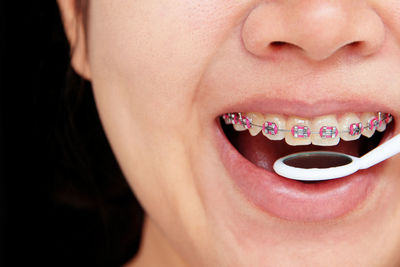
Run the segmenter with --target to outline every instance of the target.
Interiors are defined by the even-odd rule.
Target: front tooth
[[[268,114],[264,116],[263,126],[263,130],[262,132],[264,136],[271,140],[281,140],[285,138],[285,132],[279,130],[286,129],[286,122],[285,118],[281,115],[275,114]]]
[[[376,128],[374,125],[374,121],[377,120],[378,120],[378,116],[374,113],[370,112],[365,112],[367,113],[363,113],[360,118],[363,124],[364,128],[362,135],[363,135],[369,138],[375,133]]]
[[[246,113],[245,116],[251,120],[252,124],[257,125],[252,127],[249,130],[250,135],[255,136],[259,134],[262,129],[261,127],[264,121],[264,117],[261,113],[253,112],[249,112],[251,113]]]
[[[351,141],[359,139],[361,135],[362,129],[359,124],[362,122],[359,117],[354,113],[347,113],[343,115],[339,121],[339,128],[341,132],[340,135],[341,139],[347,141]]]
[[[291,117],[287,120],[286,125],[287,123],[287,129],[291,131],[285,134],[285,139],[286,143],[293,146],[302,145],[307,145],[311,144],[311,139],[310,135],[311,129],[311,124],[309,120],[304,118],[301,118]],[[296,138],[296,134],[297,132],[297,136]]]
[[[339,128],[337,120],[335,115],[328,115],[326,116],[322,116],[314,118],[312,122],[312,127],[311,129],[313,133],[311,137],[312,144],[322,146],[333,146],[338,144],[340,140],[339,133]]]

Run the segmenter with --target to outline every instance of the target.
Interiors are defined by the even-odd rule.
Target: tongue
[[[360,141],[342,141],[336,146],[326,146],[328,147],[310,145],[304,146],[289,146],[284,140],[278,141],[271,141],[261,134],[254,137],[252,136],[247,132],[236,132],[235,136],[231,139],[231,142],[242,155],[254,164],[267,170],[272,171],[273,162],[279,158],[294,153],[309,151],[318,151],[322,150],[327,151],[333,151],[347,154],[355,156],[359,156]]]

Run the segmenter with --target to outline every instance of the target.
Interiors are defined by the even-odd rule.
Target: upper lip
[[[223,63],[211,65],[210,70],[203,76],[199,86],[199,90],[196,94],[196,99],[201,98],[202,108],[202,113],[207,116],[212,115],[214,118],[222,114],[230,112],[259,112],[265,114],[272,113],[310,118],[330,114],[339,114],[347,112],[376,112],[391,113],[395,119],[399,116],[398,105],[394,104],[398,102],[399,95],[398,78],[387,75],[378,69],[380,62],[370,66],[365,64],[353,65],[347,68],[335,68],[318,70],[307,65],[295,65],[299,68],[293,69],[289,63],[281,62],[282,66],[274,65],[274,62],[267,62],[255,66],[244,59],[240,67]],[[281,72],[287,67],[287,72]]]
[[[316,101],[292,100],[261,96],[252,96],[245,98],[241,98],[240,101],[234,102],[226,102],[220,107],[219,114],[230,112],[257,112],[265,114],[271,113],[310,118],[330,114],[339,114],[347,112],[375,112],[379,111],[385,113],[389,113],[395,116],[396,111],[390,106],[378,99],[372,100],[365,99],[333,100],[328,99]]]

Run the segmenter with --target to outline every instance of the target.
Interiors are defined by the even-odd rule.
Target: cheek
[[[396,40],[397,45],[400,40],[400,2],[397,0],[389,0],[385,1],[373,0],[376,12],[382,17],[382,19],[385,23],[386,29],[387,27],[387,32],[389,32],[393,35]]]
[[[193,89],[188,86],[184,86],[184,82],[179,79],[178,72],[187,77],[184,55],[179,55],[179,50],[169,41],[173,35],[178,35],[180,29],[169,29],[168,33],[157,24],[166,25],[164,16],[159,15],[160,19],[153,21],[152,17],[157,17],[157,9],[146,10],[148,6],[140,6],[140,0],[136,9],[128,8],[121,8],[115,5],[114,9],[108,7],[112,4],[100,4],[94,5],[90,34],[90,56],[93,78],[97,83],[106,84],[108,88],[112,88],[116,93],[124,95],[122,105],[130,104],[129,109],[140,115],[146,112],[148,118],[154,118],[154,106],[160,110],[170,112],[173,108],[168,100],[180,101],[182,105]],[[190,44],[180,43],[181,48]]]
[[[197,196],[192,179],[194,175],[187,158],[187,152],[191,142],[188,137],[197,131],[196,126],[184,127],[185,122],[196,121],[197,85],[218,42],[223,38],[230,26],[229,22],[222,28],[222,21],[226,22],[226,18],[218,18],[216,11],[215,1],[205,1],[209,4],[201,5],[202,1],[163,1],[147,0],[129,1],[115,0],[111,1],[97,0],[91,3],[88,41],[89,45],[89,58],[92,76],[92,82],[97,105],[103,125],[114,152],[128,181],[146,210],[163,218],[171,217],[184,210],[187,217],[196,218],[190,215],[196,208]],[[226,1],[220,1],[218,11],[230,14],[231,5]],[[161,211],[159,203],[164,203]]]
[[[244,4],[234,6],[230,1],[213,1],[209,0],[185,1],[170,0],[166,1],[146,0],[131,1],[117,0],[110,1],[100,0],[91,2],[89,29],[89,58],[96,101],[104,127],[122,167],[129,164],[129,169],[133,169],[132,158],[136,163],[134,174],[141,170],[145,173],[166,172],[173,161],[184,161],[185,154],[183,146],[190,146],[184,139],[197,131],[195,127],[184,127],[187,122],[196,121],[198,98],[198,84],[216,48],[230,30],[239,15],[243,14],[245,8]],[[132,148],[141,151],[140,156],[131,152]],[[157,168],[152,167],[157,159]],[[175,168],[172,172],[182,171]]]
[[[230,26],[227,16],[233,21],[232,6],[225,1],[196,1],[160,1],[150,0],[128,1],[117,0],[113,1],[97,1],[92,4],[90,18],[89,41],[90,61],[94,80],[123,92],[125,101],[129,100],[131,105],[130,109],[140,114],[146,113],[148,118],[166,120],[171,116],[181,120],[193,107],[193,100],[197,92],[197,86],[210,57]],[[155,107],[159,111],[156,116],[154,111]]]

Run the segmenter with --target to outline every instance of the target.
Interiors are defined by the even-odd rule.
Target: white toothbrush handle
[[[400,134],[399,134],[382,144],[377,147],[360,158],[358,163],[360,169],[364,169],[368,168],[397,154],[400,153]]]

